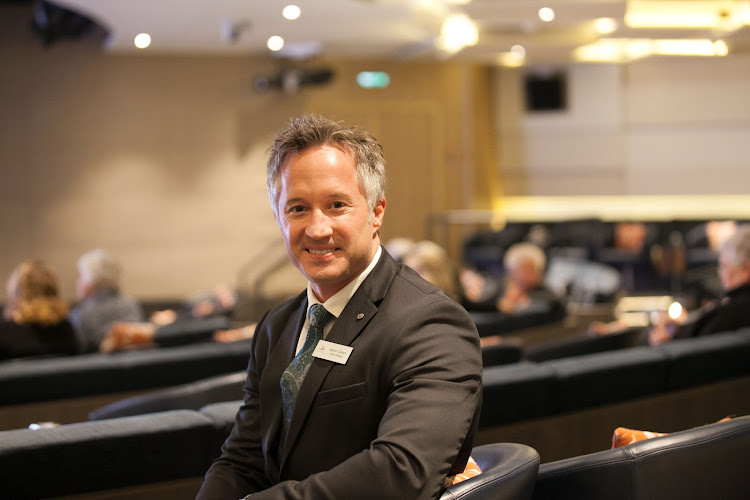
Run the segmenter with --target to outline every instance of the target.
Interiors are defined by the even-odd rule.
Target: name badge
[[[344,345],[338,344],[323,340],[320,340],[317,345],[312,354],[312,356],[345,365],[353,349],[352,347]]]

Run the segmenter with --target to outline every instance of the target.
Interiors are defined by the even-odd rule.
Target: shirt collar
[[[366,269],[358,276],[348,284],[328,299],[323,305],[327,311],[331,313],[334,317],[338,318],[348,302],[362,283],[372,271],[382,255],[382,247],[378,246],[376,253]],[[308,313],[310,307],[314,304],[321,304],[312,290],[310,282],[308,282],[307,290],[308,306]]]

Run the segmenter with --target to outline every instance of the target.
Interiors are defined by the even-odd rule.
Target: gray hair
[[[750,264],[750,224],[744,224],[739,226],[734,234],[726,240],[720,247],[719,252],[723,256],[736,266],[740,266],[746,264]]]
[[[79,273],[82,279],[88,283],[92,284],[99,289],[104,289],[119,290],[120,284],[121,266],[114,256],[105,250],[101,249],[96,249],[83,254],[78,260],[77,265]]]
[[[356,180],[365,194],[370,212],[372,212],[376,204],[385,197],[386,178],[385,173],[385,162],[382,147],[372,135],[359,127],[348,127],[330,119],[317,115],[304,115],[292,119],[286,128],[279,132],[270,149],[270,157],[267,164],[267,191],[274,214],[278,221],[278,202],[280,187],[281,170],[288,157],[312,147],[333,146],[351,155],[356,162]]]
[[[546,265],[546,257],[544,251],[538,246],[532,243],[523,242],[514,244],[506,250],[503,261],[505,269],[511,269],[515,268],[524,260],[531,260],[538,271],[543,271]]]

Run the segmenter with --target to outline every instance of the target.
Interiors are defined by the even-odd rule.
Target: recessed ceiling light
[[[152,40],[150,35],[146,33],[139,33],[134,39],[134,45],[140,49],[144,49],[150,46]]]
[[[548,7],[544,7],[540,9],[539,8],[538,14],[540,19],[545,22],[551,22],[555,17],[555,13],[553,9]]]
[[[288,20],[295,20],[299,18],[301,14],[301,8],[296,5],[291,4],[284,7],[282,13],[283,17]]]
[[[280,36],[271,36],[267,42],[267,47],[272,51],[278,51],[283,48],[285,43],[283,38]]]
[[[511,47],[510,52],[512,56],[518,59],[524,59],[525,57],[526,52],[525,48],[521,45],[515,45]]]

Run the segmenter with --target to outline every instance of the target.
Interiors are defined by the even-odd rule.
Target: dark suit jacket
[[[75,331],[67,319],[52,325],[30,324],[18,324],[0,319],[0,360],[23,357],[52,355],[73,355],[78,353],[78,341]]]
[[[750,284],[745,284],[727,292],[720,301],[715,301],[701,311],[695,320],[687,322],[679,327],[675,333],[674,338],[683,338],[700,336],[737,330],[750,325],[750,288]]]
[[[479,416],[482,364],[477,331],[466,311],[407,267],[400,266],[384,251],[380,261],[355,293],[329,332],[327,340],[354,348],[345,365],[314,358],[299,393],[284,450],[278,450],[278,432],[281,425],[280,376],[292,358],[307,307],[305,292],[268,312],[257,326],[250,355],[244,402],[237,415],[234,429],[222,448],[222,454],[209,469],[198,499],[240,498],[256,491],[252,498],[319,499],[388,498],[422,499],[438,497],[445,476],[462,471],[471,450]]]

